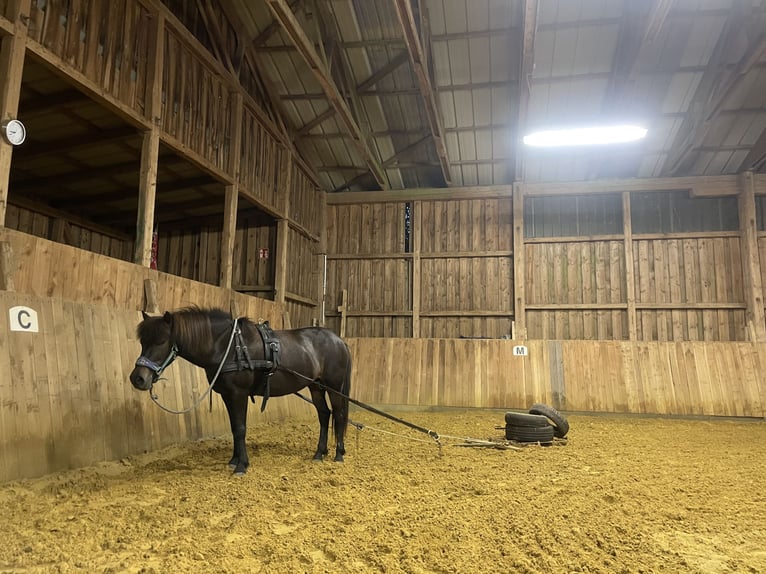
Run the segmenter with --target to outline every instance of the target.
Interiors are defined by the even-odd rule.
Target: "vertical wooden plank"
[[[512,339],[517,340],[523,340],[527,338],[527,332],[525,308],[526,302],[526,279],[524,237],[524,205],[523,186],[516,182],[513,186],[513,204],[512,208],[513,224],[513,284],[514,294],[513,311],[514,317]]]
[[[319,326],[325,326],[326,297],[327,293],[327,235],[326,226],[327,216],[326,193],[322,190],[315,191],[319,196],[318,204],[319,214],[319,242],[315,245],[316,255],[316,264],[317,274],[316,291],[319,304],[314,313]]]
[[[412,337],[417,338],[421,337],[421,321],[420,317],[421,309],[421,282],[422,272],[421,263],[422,223],[422,201],[415,201],[411,203],[410,222],[410,227],[412,246],[412,282],[411,286],[412,316]]]
[[[0,479],[7,480],[14,478],[19,467],[20,457],[19,449],[21,445],[18,436],[17,424],[21,421],[19,399],[14,395],[15,384],[11,376],[0,376]],[[0,324],[0,372],[11,373],[11,356],[10,331],[7,320],[2,320]],[[15,303],[10,294],[0,292],[0,300],[5,304],[1,307],[3,314],[7,313],[7,309]]]
[[[747,308],[746,312],[747,322],[752,322],[755,340],[759,342],[766,342],[766,317],[764,310],[763,288],[761,276],[761,265],[758,247],[755,204],[755,182],[753,173],[749,171],[742,174],[740,181],[740,191],[738,197],[739,218],[740,224],[742,266],[744,278],[744,289]]]
[[[285,299],[288,265],[289,233],[289,222],[287,218],[291,209],[291,196],[293,164],[292,154],[284,154],[286,166],[284,166],[286,186],[287,192],[285,196],[283,209],[284,217],[277,221],[277,253],[275,275],[275,302],[284,304]]]
[[[146,88],[148,96],[146,100],[146,116],[153,123],[153,128],[144,134],[142,147],[139,186],[139,196],[137,216],[136,241],[133,262],[148,268],[151,262],[151,251],[153,227],[160,139],[159,127],[162,123],[162,77],[165,61],[164,46],[165,24],[164,13],[160,12],[155,15],[155,21],[149,37],[147,76]],[[112,57],[111,52],[106,59]]]
[[[225,200],[224,215],[220,254],[219,286],[225,289],[231,289],[233,276],[236,228],[238,197],[238,190],[239,186],[236,184],[225,186]]]
[[[637,340],[636,298],[635,293],[635,274],[633,256],[633,249],[632,226],[630,192],[622,192],[623,219],[623,226],[625,253],[625,281],[628,327],[628,338],[631,342]]]
[[[226,186],[224,216],[220,256],[219,286],[227,289],[231,289],[234,261],[234,248],[238,205],[239,177],[241,154],[242,130],[243,98],[241,93],[234,93],[233,98],[232,127],[231,143],[229,150],[229,171],[233,174],[236,184]]]
[[[139,187],[139,196],[137,216],[136,241],[133,260],[136,264],[149,268],[151,261],[151,252],[156,190],[158,158],[159,154],[160,138],[159,130],[155,128],[145,133],[143,139]]]
[[[0,122],[17,118],[24,64],[28,17],[20,18],[21,15],[29,16],[31,0],[11,0],[7,6],[6,17],[14,23],[13,35],[4,36],[0,34],[0,77],[3,81],[0,85]],[[5,226],[9,183],[13,146],[0,139],[0,226]]]

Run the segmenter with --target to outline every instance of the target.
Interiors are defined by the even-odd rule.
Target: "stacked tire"
[[[555,438],[565,438],[569,430],[568,421],[553,407],[540,403],[536,403],[529,409],[528,413],[508,412],[504,415],[506,424],[505,431],[506,439],[512,441],[524,444],[534,443],[544,445],[551,445]]]

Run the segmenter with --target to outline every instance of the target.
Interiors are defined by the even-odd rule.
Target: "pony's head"
[[[174,360],[178,353],[178,348],[172,339],[173,325],[173,314],[167,312],[161,316],[150,316],[142,311],[143,321],[137,326],[137,335],[141,345],[141,354],[136,361],[135,366],[129,377],[131,384],[136,388],[142,390],[149,390],[164,370]]]

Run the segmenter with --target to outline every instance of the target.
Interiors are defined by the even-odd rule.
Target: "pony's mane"
[[[202,308],[195,305],[191,305],[172,312],[173,319],[172,324],[171,338],[178,343],[185,344],[210,340],[212,333],[212,325],[222,323],[229,324],[232,320],[231,314],[219,308]],[[165,328],[165,322],[162,316],[158,316],[138,324],[137,333],[139,341],[156,340],[163,332]]]
[[[219,308],[201,308],[197,306],[189,306],[173,312],[172,337],[179,345],[187,345],[203,341],[210,341],[212,337],[212,325],[221,323],[230,324],[232,319],[230,314]]]

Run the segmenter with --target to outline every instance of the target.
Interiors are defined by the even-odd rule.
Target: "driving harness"
[[[270,378],[279,368],[280,360],[279,356],[280,350],[280,343],[267,321],[254,324],[259,333],[263,344],[263,359],[251,359],[247,343],[244,340],[238,321],[235,321],[234,344],[234,357],[223,365],[222,372],[232,372],[246,370],[259,371],[259,376],[249,393],[251,401],[255,403],[255,396],[259,387],[263,388],[261,409],[263,413],[270,395]]]

